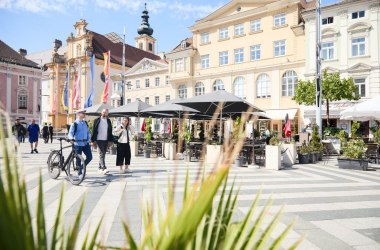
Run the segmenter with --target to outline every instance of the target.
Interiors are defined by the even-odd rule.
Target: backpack
[[[77,131],[78,124],[76,122],[72,123],[74,124],[74,135],[73,133],[74,137]],[[87,126],[88,129],[89,127],[87,121],[85,121],[85,122]]]

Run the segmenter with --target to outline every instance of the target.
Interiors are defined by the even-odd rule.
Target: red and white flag
[[[72,97],[72,105],[73,109],[78,109],[80,104],[80,96],[81,92],[80,90],[81,72],[81,61],[80,59],[77,68],[77,74],[75,80]]]

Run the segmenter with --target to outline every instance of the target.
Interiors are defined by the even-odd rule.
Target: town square
[[[376,0],[268,0],[191,2],[149,1],[70,1],[65,4],[58,0],[43,2],[32,0],[26,4],[19,0],[0,1],[0,19],[5,25],[0,31],[0,149],[1,249],[53,249],[57,248],[86,249],[380,249],[380,2]],[[45,24],[44,31],[36,22]],[[14,33],[22,27],[23,33]]]

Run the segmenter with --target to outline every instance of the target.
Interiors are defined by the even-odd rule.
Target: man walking
[[[50,140],[52,144],[53,138],[53,127],[51,123],[49,123],[49,128],[48,126]]]
[[[101,113],[101,116],[97,118],[94,120],[92,133],[91,140],[93,144],[97,144],[99,151],[99,168],[98,172],[103,174],[107,174],[108,172],[105,162],[105,157],[107,149],[113,142],[112,127],[111,121],[108,117],[108,109],[103,109]]]
[[[38,153],[37,147],[38,145],[38,140],[40,129],[38,125],[36,124],[34,119],[32,119],[31,123],[28,127],[29,138],[29,142],[31,147],[31,154],[36,153]],[[33,146],[33,142],[34,144],[34,149]]]
[[[76,150],[77,154],[82,154],[82,152],[84,153],[86,157],[85,162],[86,167],[91,160],[92,160],[92,154],[90,146],[90,134],[87,122],[84,120],[85,116],[85,112],[84,110],[80,110],[78,111],[77,112],[77,118],[74,122],[70,127],[68,135],[68,138],[74,146],[75,150]],[[78,173],[81,174],[81,171]]]
[[[44,125],[41,132],[42,132],[42,134],[44,141],[45,145],[48,141],[49,137],[49,129],[47,123],[44,123]]]
[[[24,134],[24,129],[25,129],[20,122],[19,119],[16,119],[16,121],[14,125],[12,126],[12,130],[13,134],[17,140],[19,144],[20,143],[22,142],[22,138]]]

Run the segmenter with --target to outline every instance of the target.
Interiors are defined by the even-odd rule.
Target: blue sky
[[[137,34],[137,28],[141,22],[141,13],[146,2],[150,17],[149,21],[154,31],[153,37],[157,39],[157,50],[167,52],[174,48],[182,39],[191,36],[188,27],[194,24],[196,20],[202,18],[230,1],[226,0],[177,0],[173,1],[165,0],[144,1],[140,0],[0,0],[0,39],[17,51],[20,47],[28,50],[28,54],[52,48],[53,39],[59,39],[65,44],[70,32],[74,32],[73,24],[81,18],[85,19],[89,24],[87,28],[101,34],[112,32],[122,34],[125,26],[126,32],[126,43],[135,45],[134,39]],[[323,5],[337,0],[322,0]]]

